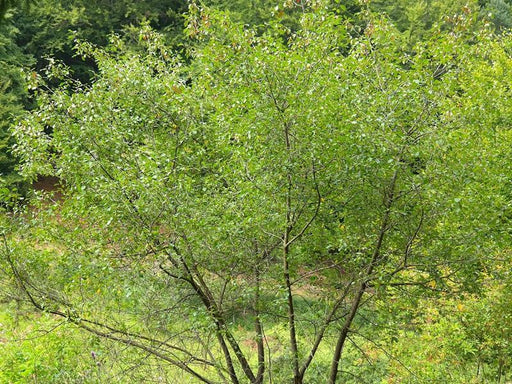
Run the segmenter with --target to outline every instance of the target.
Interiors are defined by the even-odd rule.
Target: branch
[[[315,341],[306,360],[303,364],[300,370],[300,376],[303,377],[305,373],[312,361],[320,345],[323,340],[325,333],[332,322],[339,308],[343,303],[350,290],[351,284],[346,284],[345,289],[339,298],[333,306],[329,314],[324,321],[322,326],[316,337]]]
[[[78,316],[70,316],[70,312],[65,312],[55,309],[48,309],[36,299],[27,287],[27,282],[21,275],[15,265],[10,255],[11,251],[8,246],[5,234],[2,234],[5,250],[6,259],[12,270],[14,276],[31,303],[36,309],[64,318],[79,327],[98,336],[125,344],[125,345],[132,346],[145,351],[181,369],[194,376],[201,381],[208,384],[214,384],[214,382],[206,378],[188,366],[185,362],[174,359],[164,354],[153,347],[144,344],[131,338],[136,338],[170,348],[186,354],[194,360],[210,366],[215,365],[207,360],[195,358],[190,352],[183,349],[155,339],[119,330],[108,325],[91,320],[81,318]],[[88,324],[106,329],[109,333],[94,328],[86,324]],[[115,333],[121,335],[116,337]]]
[[[318,184],[316,178],[316,172],[314,164],[313,164],[312,168],[313,172],[312,171],[315,188],[315,191],[317,195],[317,201],[315,209],[315,211],[310,219],[299,232],[286,243],[285,246],[289,246],[295,241],[299,238],[300,238],[313,222],[317,216],[321,205],[321,196]]]

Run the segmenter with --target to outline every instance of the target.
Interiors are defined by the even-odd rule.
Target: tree
[[[113,33],[120,33],[144,22],[148,22],[156,29],[167,32],[168,40],[177,44],[184,24],[182,13],[186,11],[186,2],[174,0],[158,1],[137,1],[127,0],[117,1],[97,0],[92,2],[81,0],[66,1],[54,0],[40,0],[37,7],[33,7],[29,13],[17,12],[13,17],[14,24],[20,30],[15,43],[26,53],[37,59],[35,67],[38,71],[44,69],[47,64],[47,58],[51,56],[62,61],[71,68],[71,75],[85,82],[90,80],[96,69],[94,63],[86,61],[75,55],[74,46],[77,40],[84,40],[99,46],[106,46],[109,42],[109,36]],[[128,42],[131,36],[125,32]]]
[[[0,0],[0,20],[1,22],[8,10],[15,7],[19,7],[21,4],[27,7],[34,1],[28,0],[21,1],[19,0]]]
[[[18,198],[24,191],[26,187],[21,176],[14,170],[18,162],[10,151],[14,141],[10,133],[10,127],[18,116],[23,112],[23,108],[30,105],[23,67],[29,66],[30,58],[23,54],[14,42],[17,31],[10,23],[5,23],[0,26],[0,204],[10,203]]]
[[[463,12],[467,14],[470,13],[477,15],[480,8],[477,0],[467,1],[455,1],[449,2],[434,0],[415,1],[403,0],[392,2],[381,0],[370,1],[370,7],[377,12],[385,12],[400,31],[404,33],[411,45],[420,40],[428,40],[430,35],[438,30],[439,26],[444,26],[451,24],[452,19]]]
[[[482,7],[480,12],[484,18],[488,18],[492,21],[495,27],[498,31],[502,31],[508,29],[512,26],[512,19],[511,8],[510,4],[506,1],[502,0],[492,0],[483,2]]]
[[[65,199],[48,209],[33,210],[36,219],[21,234],[5,234],[5,267],[28,303],[92,333],[126,345],[163,360],[201,382],[262,383],[267,377],[279,382],[338,382],[342,375],[358,375],[344,366],[343,353],[353,341],[352,333],[363,330],[358,315],[386,290],[413,287],[450,289],[446,281],[470,288],[497,245],[487,234],[500,208],[492,202],[503,196],[496,188],[499,173],[493,165],[504,149],[488,144],[497,138],[494,129],[481,129],[470,104],[454,119],[455,110],[478,85],[464,71],[489,65],[481,51],[493,40],[484,33],[468,45],[465,33],[471,21],[461,16],[452,31],[418,46],[416,57],[408,54],[400,34],[382,19],[369,15],[364,33],[355,40],[340,18],[319,8],[304,13],[299,31],[292,34],[277,21],[263,35],[229,20],[224,14],[192,8],[188,32],[197,42],[188,65],[163,45],[161,36],[146,28],[140,32],[145,54],[131,55],[122,41],[115,39],[109,53],[82,43],[79,53],[92,56],[100,69],[96,82],[86,87],[64,83],[61,89],[40,95],[40,107],[16,127],[17,147],[26,177],[47,174],[58,176],[64,185]],[[485,174],[477,164],[489,165]]]

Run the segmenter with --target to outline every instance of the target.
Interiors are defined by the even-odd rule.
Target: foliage
[[[422,40],[428,40],[431,35],[436,33],[439,27],[448,25],[452,23],[454,18],[461,13],[471,13],[477,16],[479,8],[477,1],[456,1],[448,2],[440,0],[429,0],[419,1],[401,0],[392,2],[384,0],[374,0],[370,2],[370,7],[374,10],[380,12],[385,12],[390,18],[400,31],[404,33],[408,40],[410,45]]]
[[[18,12],[15,18],[15,24],[20,30],[17,42],[24,52],[37,58],[37,69],[45,68],[46,64],[45,58],[51,56],[62,61],[71,67],[73,75],[77,78],[84,80],[90,79],[95,69],[93,62],[84,61],[76,55],[73,48],[77,39],[85,40],[100,46],[106,45],[110,34],[120,32],[131,25],[137,25],[146,20],[152,23],[155,28],[162,29],[167,28],[171,34],[171,38],[177,38],[182,28],[183,20],[180,14],[186,10],[184,2],[175,0],[157,1],[135,1],[129,0],[117,1],[97,0],[92,2],[80,0],[72,1],[48,0],[40,0],[37,7],[32,8],[30,13]]]
[[[483,285],[482,295],[467,294],[455,295],[445,295],[416,302],[416,312],[409,318],[408,325],[397,331],[391,331],[393,338],[389,338],[386,346],[380,351],[376,360],[389,360],[389,355],[394,357],[389,362],[386,383],[392,383],[400,380],[412,383],[448,382],[453,383],[473,383],[506,382],[506,377],[510,370],[509,365],[511,354],[509,343],[510,337],[510,308],[505,303],[509,298],[508,277],[501,282],[490,276]],[[390,313],[392,319],[401,310],[410,313],[409,309],[403,308],[404,304],[397,302],[397,306]],[[509,260],[496,266],[500,272],[506,270]]]
[[[480,11],[482,16],[487,18],[491,20],[498,31],[502,31],[508,29],[512,26],[512,19],[511,6],[509,2],[504,0],[492,0],[488,1],[485,1]]]
[[[17,161],[11,152],[11,148],[14,142],[10,135],[10,126],[23,111],[23,107],[28,107],[29,104],[27,90],[24,77],[23,68],[29,65],[30,61],[14,43],[15,38],[18,31],[9,23],[0,24],[0,202],[3,203],[16,200],[20,193],[23,194],[25,186],[21,177],[15,170]]]
[[[376,336],[363,320],[377,321],[392,305],[414,293],[418,300],[436,290],[447,293],[458,289],[476,294],[492,257],[511,236],[500,224],[511,195],[502,187],[504,159],[510,148],[500,140],[509,137],[489,92],[500,100],[498,110],[508,111],[509,86],[493,84],[493,73],[508,73],[507,39],[497,41],[485,30],[475,34],[473,15],[459,15],[445,34],[440,29],[431,40],[416,43],[414,56],[409,53],[409,41],[382,18],[367,14],[363,33],[352,31],[353,25],[321,6],[303,12],[298,29],[292,32],[281,15],[262,32],[231,21],[225,14],[192,6],[186,33],[195,40],[188,63],[167,47],[164,37],[147,26],[140,31],[139,54],[134,55],[124,39],[113,37],[108,51],[83,42],[77,52],[95,62],[99,72],[93,84],[77,84],[65,77],[60,88],[39,93],[39,108],[22,120],[15,133],[25,176],[34,178],[43,173],[61,178],[65,199],[54,204],[43,201],[40,207],[20,217],[24,230],[7,234],[3,265],[28,303],[95,335],[128,346],[159,359],[201,382],[262,382],[272,377],[279,382],[333,382],[362,374],[383,380],[390,369],[384,361],[375,371],[350,368],[358,353],[376,353],[365,341]],[[69,72],[58,63],[46,71],[53,78]],[[425,380],[438,380],[445,371],[425,372]]]
[[[31,3],[34,1],[28,0],[0,0],[0,23],[2,23],[5,16],[8,10],[10,10],[10,9],[18,6],[23,5],[26,7]]]
[[[82,85],[69,77],[71,71],[55,59],[44,72],[52,87],[36,90],[39,107],[23,119],[15,131],[25,176],[56,175],[62,180],[64,199],[56,202],[44,195],[27,210],[6,216],[2,252],[2,295],[18,304],[17,313],[31,305],[43,315],[22,320],[23,324],[61,325],[44,339],[49,352],[44,355],[40,342],[9,343],[2,355],[1,379],[8,382],[85,380],[127,380],[120,372],[132,371],[131,382],[149,380],[174,382],[184,371],[191,382],[354,382],[465,382],[503,379],[510,369],[508,268],[491,257],[506,254],[511,235],[510,150],[510,38],[505,34],[499,39],[475,25],[475,14],[466,10],[441,26],[425,16],[425,5],[405,6],[407,19],[398,31],[383,18],[367,13],[346,21],[346,13],[332,4],[313,4],[312,8],[290,3],[268,14],[239,12],[241,2],[236,2],[230,15],[191,6],[187,34],[193,40],[184,60],[165,37],[144,24],[142,31],[125,27],[126,37],[110,36],[110,47],[101,50],[109,22],[77,4],[62,3],[51,24],[60,35],[51,41],[42,29],[39,39],[70,64],[67,25],[89,20],[98,32],[84,28],[78,33],[96,43],[78,43],[78,54],[99,73]],[[5,87],[3,113],[10,118],[20,113],[19,103],[26,100],[25,85],[16,67],[25,58],[12,42],[17,30],[5,25]],[[101,371],[91,351],[105,356]],[[6,340],[16,336],[9,318],[1,321],[10,325]],[[126,1],[111,6],[125,12]],[[39,12],[48,14],[49,2]],[[106,358],[107,345],[115,351]],[[32,81],[42,81],[35,72]]]
[[[2,93],[0,137],[0,147],[2,155],[1,166],[0,200],[9,202],[27,194],[27,187],[13,170],[17,166],[17,162],[9,152],[13,142],[9,137],[7,126],[24,110],[30,109],[20,70],[30,68],[34,76],[38,76],[53,59],[68,65],[70,76],[84,82],[90,82],[97,70],[94,60],[84,58],[77,54],[74,48],[78,41],[87,41],[98,46],[108,46],[111,33],[122,35],[129,47],[136,48],[139,38],[138,29],[141,24],[149,24],[155,29],[164,33],[167,43],[177,49],[184,43],[184,36],[182,32],[185,22],[183,14],[187,9],[187,2],[179,0],[153,1],[135,1],[131,0],[115,1],[106,0],[82,1],[40,0],[36,1],[1,1],[0,6],[0,25],[2,37],[2,51],[0,55],[2,70],[1,88]],[[211,1],[212,5],[229,10],[246,23],[262,24],[271,17],[274,11],[273,2]],[[46,84],[51,88],[59,86],[57,81]],[[289,17],[289,24],[293,24],[293,17]],[[6,10],[12,8],[6,16]]]

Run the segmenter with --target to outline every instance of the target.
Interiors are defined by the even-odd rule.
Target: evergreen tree
[[[33,0],[0,0],[0,21],[1,23],[6,14],[9,9],[21,6],[28,6],[31,2],[32,4]]]
[[[23,190],[23,184],[22,179],[15,170],[17,161],[11,152],[13,141],[10,134],[10,126],[29,104],[28,95],[22,70],[22,67],[29,65],[31,61],[29,56],[23,54],[20,49],[14,42],[18,30],[11,24],[6,22],[0,26],[0,202],[5,202],[14,198]]]
[[[480,13],[482,17],[490,19],[494,25],[497,31],[502,31],[511,27],[512,27],[512,8],[509,2],[502,0],[489,0],[484,3]]]

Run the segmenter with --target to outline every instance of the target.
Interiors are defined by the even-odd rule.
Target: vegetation
[[[13,383],[189,382],[194,383],[504,383],[511,374],[510,254],[512,209],[511,176],[511,40],[503,13],[486,14],[496,3],[390,2],[289,1],[276,6],[271,2],[217,1],[205,6],[192,2],[184,15],[183,2],[96,2],[41,0],[33,11],[9,14],[2,24],[3,79],[1,147],[9,150],[0,163],[4,179],[0,220],[1,344],[0,382]],[[48,176],[59,180],[57,191],[28,190],[29,183]]]

